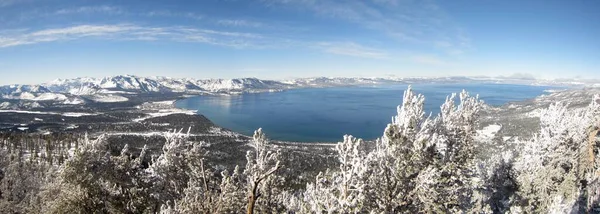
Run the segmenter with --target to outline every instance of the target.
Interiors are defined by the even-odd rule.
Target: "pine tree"
[[[303,209],[316,213],[332,213],[336,212],[345,213],[354,213],[367,211],[364,206],[365,196],[365,183],[364,178],[367,171],[365,160],[366,156],[362,140],[346,135],[343,142],[337,143],[336,149],[340,163],[339,168],[335,171],[327,171],[318,175],[315,182],[307,185],[304,195],[305,204]]]
[[[270,148],[268,140],[260,128],[254,132],[252,144],[254,151],[248,151],[246,155],[247,163],[243,174],[246,175],[248,204],[247,205],[247,213],[249,214],[254,213],[257,202],[270,193],[275,187],[270,185],[274,184],[268,180],[282,167],[280,159],[280,154],[279,150],[274,151]]]
[[[597,191],[597,182],[598,174],[594,173],[599,168],[596,161],[598,146],[594,134],[600,121],[600,98],[596,95],[588,107],[576,109],[569,109],[567,103],[557,103],[542,111],[540,118],[541,130],[529,141],[522,142],[523,146],[521,155],[517,159],[515,166],[519,188],[519,193],[524,199],[520,205],[520,209],[531,212],[549,212],[555,210],[582,212],[590,212],[591,207],[596,206],[590,204],[588,197]]]

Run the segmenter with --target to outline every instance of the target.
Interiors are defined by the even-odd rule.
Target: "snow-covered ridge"
[[[254,78],[224,79],[217,79],[199,80],[187,78],[153,77],[141,77],[130,75],[120,75],[101,78],[80,78],[63,80],[59,79],[47,84],[42,85],[54,92],[81,95],[89,95],[101,93],[111,93],[116,91],[126,93],[149,93],[156,92],[163,93],[167,92],[188,93],[215,92],[244,92],[259,89],[278,89],[283,90],[291,87],[287,84],[275,81],[261,80]]]
[[[282,82],[252,78],[226,79],[213,79],[201,80],[185,78],[155,77],[142,77],[130,75],[121,75],[101,78],[88,78],[58,79],[49,83],[38,85],[14,85],[0,86],[0,100],[57,101],[61,101],[61,104],[70,105],[82,104],[86,101],[97,102],[120,102],[127,101],[127,98],[119,95],[128,95],[146,93],[180,93],[191,94],[220,93],[231,94],[261,92],[278,91],[294,88],[294,86]]]
[[[254,78],[220,79],[203,79],[156,77],[142,77],[130,75],[120,75],[100,78],[90,78],[58,79],[49,83],[37,85],[16,85],[0,86],[0,100],[56,101],[66,105],[75,105],[87,102],[123,102],[128,100],[127,95],[132,95],[144,93],[182,93],[192,95],[217,93],[222,94],[232,94],[279,91],[288,89],[301,88],[329,87],[363,85],[390,84],[448,83],[493,83],[539,85],[558,85],[581,86],[580,81],[573,85],[573,80],[555,81],[530,80],[483,77],[412,77],[408,78],[398,77],[391,77],[381,78],[375,77],[363,78],[327,77],[303,78],[283,81],[265,80]],[[590,83],[582,86],[596,86]]]

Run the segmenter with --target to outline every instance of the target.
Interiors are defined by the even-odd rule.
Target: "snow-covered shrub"
[[[367,169],[365,152],[362,146],[362,140],[346,135],[343,142],[338,143],[336,147],[340,163],[339,168],[318,175],[315,182],[307,185],[306,190],[303,196],[305,203],[301,209],[304,212],[309,211],[315,213],[354,213],[363,212],[366,210],[364,206],[365,176]]]
[[[366,147],[361,147],[362,141],[347,137],[337,147],[338,155],[341,164],[339,169],[334,169],[319,175],[314,183],[308,184],[305,194],[305,209],[314,212],[334,212],[351,213],[368,211],[389,213],[408,212],[459,212],[469,210],[471,206],[472,189],[471,184],[473,164],[473,137],[478,116],[483,103],[476,97],[471,97],[464,91],[459,95],[460,104],[455,104],[455,94],[447,98],[445,103],[441,106],[441,113],[434,119],[426,118],[423,108],[425,98],[421,95],[415,95],[410,87],[405,91],[403,102],[398,108],[398,113],[387,127],[382,138],[376,140],[372,150],[365,150]]]
[[[24,159],[23,155],[18,155],[20,149],[14,150],[11,154],[0,148],[0,210],[4,213],[40,213],[40,206],[45,202],[41,200],[39,194],[45,184],[53,179],[52,174],[54,173],[53,166],[44,161],[38,161],[35,159]]]
[[[9,213],[283,213],[542,213],[600,213],[600,143],[597,138],[600,127],[600,96],[595,96],[588,108],[570,109],[563,103],[554,104],[540,113],[541,130],[530,140],[517,142],[517,149],[491,154],[489,159],[479,160],[475,150],[475,130],[482,102],[464,91],[458,95],[449,96],[441,107],[440,115],[426,117],[423,107],[426,99],[421,95],[416,95],[409,86],[393,120],[385,129],[381,138],[371,142],[365,142],[348,135],[334,147],[339,165],[323,171],[302,190],[285,189],[286,182],[295,178],[283,177],[285,169],[279,147],[270,143],[261,129],[256,131],[249,145],[253,147],[246,155],[246,168],[237,167],[232,170],[224,170],[207,159],[206,143],[189,141],[189,133],[173,132],[165,134],[166,143],[150,163],[143,163],[144,156],[149,156],[148,146],[136,157],[127,145],[118,153],[109,153],[110,147],[105,135],[93,140],[85,138],[71,150],[71,142],[57,142],[47,139],[38,145],[34,141],[17,138],[0,141],[0,213]],[[287,167],[294,167],[292,162],[286,162]]]
[[[180,193],[181,198],[162,205],[160,213],[237,213],[245,210],[249,213],[256,211],[263,213],[271,213],[281,211],[284,207],[285,200],[289,198],[285,196],[279,186],[283,178],[276,173],[281,168],[279,151],[272,148],[262,130],[258,129],[255,133],[251,144],[255,150],[248,151],[246,156],[247,162],[246,167],[243,173],[237,165],[231,174],[227,170],[220,172],[220,181],[214,170],[205,168],[203,156],[204,151],[195,146],[190,150],[175,152],[173,155],[171,151],[176,151],[178,141],[169,141],[176,144],[166,145],[162,154],[157,160],[157,166],[149,168],[160,177],[169,176],[170,170],[181,170],[173,167],[173,163],[180,161],[186,161],[184,170],[189,179]],[[177,188],[176,181],[166,182],[170,189]],[[179,159],[175,154],[182,154],[183,159]]]
[[[281,184],[283,178],[276,173],[281,169],[280,150],[274,150],[269,146],[269,142],[262,130],[260,128],[254,132],[252,144],[254,151],[248,151],[246,155],[247,163],[243,174],[246,176],[247,195],[248,199],[247,212],[252,213],[256,210],[263,212],[274,212],[277,210],[270,210],[274,208],[276,209],[279,203],[277,201],[277,195],[281,194],[280,189],[276,187]]]
[[[42,197],[46,200],[41,213],[67,213],[120,212],[148,212],[150,207],[158,202],[150,197],[149,188],[151,184],[145,182],[143,178],[145,173],[140,161],[143,157],[139,157],[136,161],[129,152],[128,145],[124,147],[120,155],[113,156],[109,153],[105,136],[101,136],[95,140],[91,140],[86,137],[83,143],[61,167],[56,182],[46,183]]]
[[[584,108],[572,109],[567,108],[568,104],[564,103],[553,104],[547,109],[543,110],[540,116],[541,130],[531,140],[523,142],[522,152],[515,163],[515,167],[519,189],[519,194],[523,199],[519,205],[522,210],[533,212],[551,212],[561,210],[565,212],[589,212],[592,207],[599,207],[598,201],[591,198],[598,190],[598,144],[596,136],[600,123],[600,102],[599,97],[595,96],[590,105]]]

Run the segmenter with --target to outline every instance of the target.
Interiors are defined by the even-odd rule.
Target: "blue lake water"
[[[277,140],[304,142],[337,142],[342,140],[344,134],[348,134],[365,139],[374,139],[381,136],[385,127],[396,113],[396,108],[402,101],[403,93],[407,85],[381,85],[368,87],[317,88],[290,90],[282,92],[249,94],[226,96],[200,96],[177,101],[176,106],[180,108],[196,110],[218,125],[243,134],[250,135],[261,126],[269,138]],[[425,110],[434,114],[439,113],[439,107],[451,93],[459,93],[465,88],[472,96],[479,94],[481,99],[491,105],[502,105],[511,101],[520,101],[537,97],[551,87],[495,84],[420,84],[412,86],[415,92],[425,94]]]

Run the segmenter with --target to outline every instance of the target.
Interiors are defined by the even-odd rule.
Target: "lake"
[[[261,127],[270,139],[300,142],[337,142],[342,140],[345,133],[364,139],[375,139],[381,136],[386,126],[396,114],[396,107],[401,104],[404,91],[408,85],[378,85],[365,87],[314,88],[290,90],[281,92],[248,94],[227,96],[201,96],[180,100],[175,105],[179,108],[196,110],[219,126],[247,135],[252,135],[253,131]],[[425,95],[425,110],[434,114],[439,113],[439,107],[451,93],[459,93],[463,89],[467,90],[473,96],[477,94],[488,104],[497,106],[512,101],[520,101],[530,99],[545,93],[551,87],[518,85],[494,84],[420,84],[412,86],[415,92]]]

